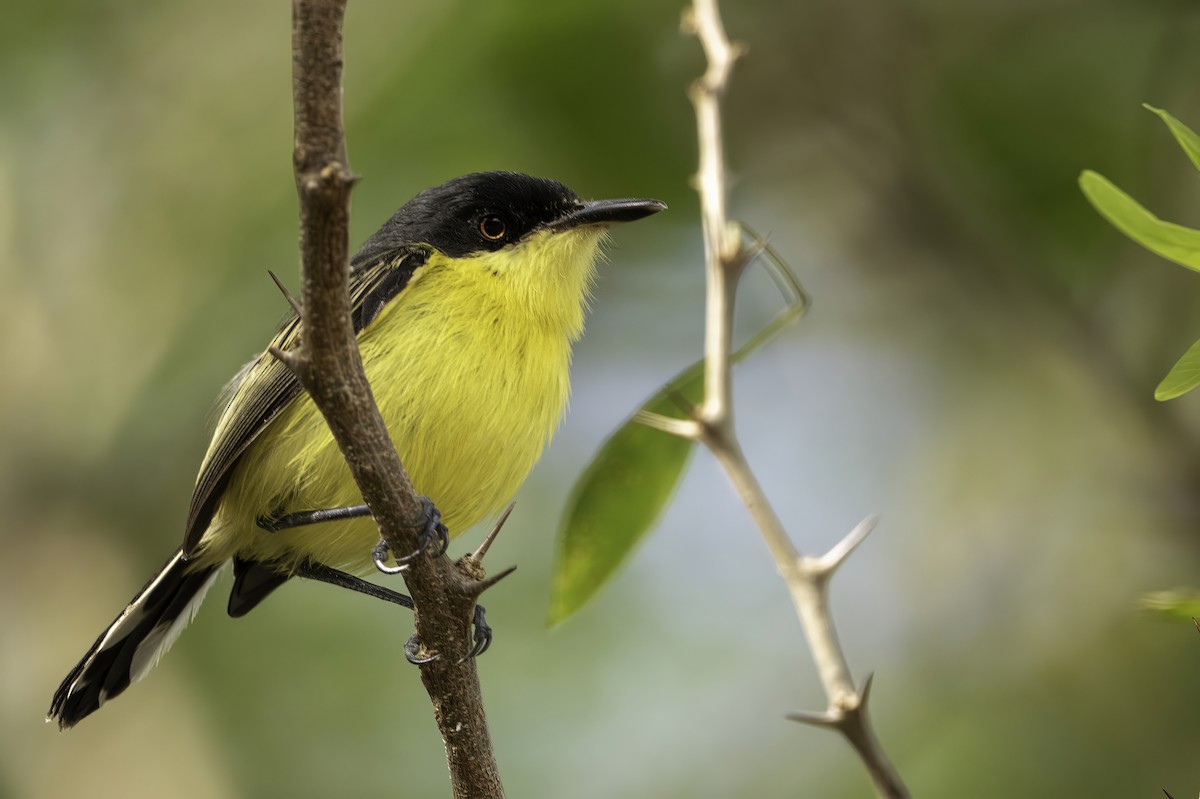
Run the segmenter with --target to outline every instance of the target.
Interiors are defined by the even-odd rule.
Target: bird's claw
[[[475,658],[485,653],[489,648],[493,639],[493,631],[486,621],[485,607],[476,604],[473,616],[473,645],[466,658]]]
[[[473,615],[473,628],[472,645],[470,650],[459,663],[480,656],[488,650],[493,640],[493,631],[486,621],[485,607],[476,604]],[[419,638],[414,634],[406,643],[404,649],[406,659],[409,663],[419,666],[434,662],[440,658],[440,654],[434,653],[426,657],[417,656],[422,646]]]
[[[421,645],[419,638],[414,633],[407,641],[404,646],[405,659],[412,665],[421,666],[431,663],[439,659],[440,655],[434,653],[426,657],[419,657],[418,652],[420,651]]]
[[[390,556],[390,548],[385,539],[381,538],[372,551],[373,562],[378,571],[390,575],[399,574],[407,569],[407,563],[397,559],[397,566],[389,566],[386,562]]]
[[[442,524],[440,511],[428,497],[419,497],[423,507],[422,520],[418,523],[422,528],[418,538],[418,548],[408,555],[395,558],[397,566],[389,566],[385,563],[392,551],[385,540],[381,539],[373,551],[373,560],[377,569],[385,574],[396,574],[404,571],[412,560],[428,551],[435,540],[438,545],[437,556],[444,555],[449,545],[448,529]]]

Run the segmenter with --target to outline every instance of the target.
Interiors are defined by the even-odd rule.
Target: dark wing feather
[[[270,423],[302,392],[302,388],[291,371],[268,352],[264,352],[235,377],[228,392],[229,401],[218,424],[213,445],[201,466],[189,508],[183,547],[185,557],[194,552],[210,522],[233,468],[247,448]],[[424,250],[405,249],[378,256],[372,261],[355,268],[351,273],[349,285],[353,327],[356,333],[361,333],[386,305],[406,287],[415,270],[425,262],[427,254]],[[272,341],[273,346],[286,351],[295,345],[300,329],[300,320],[291,312]],[[228,408],[237,404],[236,416],[228,417]]]

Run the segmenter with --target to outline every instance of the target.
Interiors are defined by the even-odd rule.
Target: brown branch
[[[326,420],[382,533],[394,553],[415,552],[423,509],[395,449],[366,380],[352,325],[348,291],[348,233],[350,192],[356,179],[348,168],[341,110],[342,30],[346,0],[293,0],[293,78],[295,117],[294,167],[300,203],[302,275],[302,338],[297,348],[277,354],[294,372]],[[487,585],[459,568],[446,557],[416,557],[404,575],[415,605],[415,626],[424,651],[438,656],[421,667],[421,677],[433,703],[435,720],[443,734],[454,797],[503,797],[503,792],[491,746],[474,659],[466,656],[471,647],[471,619],[476,599]]]

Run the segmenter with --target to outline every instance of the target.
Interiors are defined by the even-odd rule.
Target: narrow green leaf
[[[1157,592],[1146,595],[1141,599],[1141,604],[1144,609],[1169,619],[1185,621],[1190,621],[1200,617],[1200,592],[1195,589],[1173,589],[1175,590]]]
[[[581,607],[608,580],[654,524],[676,489],[694,442],[638,423],[633,415],[604,444],[575,485],[559,534],[548,623],[554,625],[564,620]],[[696,363],[682,372],[647,401],[640,410],[670,417],[700,401],[703,391],[703,362]]]
[[[1154,391],[1156,400],[1163,401],[1175,398],[1191,390],[1200,384],[1200,340],[1193,344],[1175,364]]]
[[[1200,231],[1160,220],[1100,174],[1086,169],[1079,178],[1081,190],[1097,211],[1119,230],[1154,253],[1193,270],[1200,271]]]
[[[1143,107],[1160,117],[1166,124],[1177,141],[1197,170],[1200,170],[1200,137],[1186,125],[1164,110],[1143,103]]]

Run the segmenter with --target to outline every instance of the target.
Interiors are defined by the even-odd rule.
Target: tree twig
[[[293,78],[295,117],[294,167],[300,203],[302,273],[302,335],[299,347],[276,354],[293,370],[326,420],[375,519],[393,552],[410,553],[418,548],[418,528],[423,510],[379,413],[364,372],[351,321],[348,290],[348,232],[350,191],[356,179],[347,164],[341,105],[342,35],[345,0],[293,0]],[[487,584],[460,570],[446,557],[417,557],[404,574],[414,601],[416,630],[424,648],[439,655],[421,668],[421,677],[433,704],[435,719],[443,735],[454,796],[464,799],[503,797],[487,726],[474,658],[465,657],[471,646],[470,624],[475,601]]]
[[[701,199],[706,262],[705,398],[693,416],[699,430],[683,423],[673,426],[655,424],[666,431],[701,439],[723,466],[757,525],[788,588],[827,698],[827,709],[821,713],[798,713],[788,716],[795,720],[838,730],[858,752],[880,796],[901,799],[910,795],[875,735],[867,711],[871,680],[860,691],[855,687],[846,658],[839,643],[828,602],[828,585],[833,573],[874,527],[874,518],[867,519],[822,557],[804,556],[796,550],[746,460],[734,429],[731,373],[732,325],[737,284],[746,261],[738,228],[728,220],[726,210],[727,188],[721,121],[721,102],[733,67],[744,51],[727,38],[715,0],[695,0],[684,16],[684,28],[699,39],[707,59],[707,70],[688,92],[696,111],[700,155],[696,183]]]

